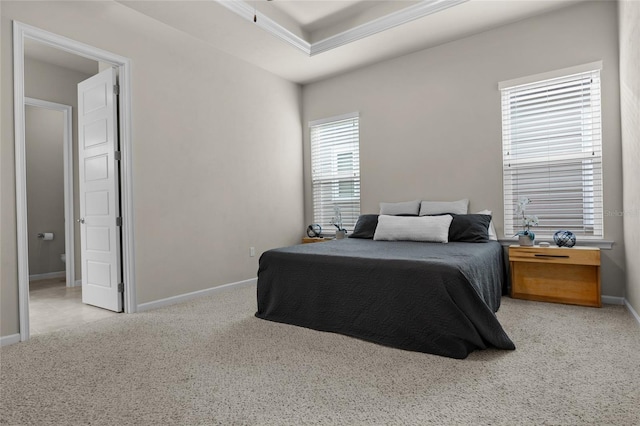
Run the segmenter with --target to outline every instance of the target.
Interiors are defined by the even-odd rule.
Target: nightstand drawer
[[[600,265],[600,253],[599,249],[587,247],[561,248],[559,247],[537,247],[539,246],[529,247],[513,246],[509,248],[509,261],[550,263],[561,264],[590,265]]]
[[[514,265],[512,273],[512,297],[517,298],[550,302],[574,304],[597,307],[601,306],[599,279],[599,268],[586,265],[568,265],[554,264],[542,265],[536,262],[524,263]]]

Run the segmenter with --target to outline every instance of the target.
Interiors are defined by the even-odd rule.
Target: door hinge
[[[116,226],[122,226],[122,217],[117,217],[116,220]]]
[[[124,283],[118,283],[118,292],[122,293],[123,291],[124,293]]]
[[[113,92],[115,95],[119,95],[120,93],[120,86],[118,85],[114,85],[113,88]]]
[[[116,161],[121,161],[121,156],[122,158],[121,151],[115,151],[114,153],[114,157]]]

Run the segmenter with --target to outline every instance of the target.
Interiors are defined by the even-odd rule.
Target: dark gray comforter
[[[258,308],[256,316],[264,319],[348,335],[389,346],[457,358],[465,358],[472,350],[489,348],[516,349],[493,313],[499,309],[505,272],[501,245],[497,242],[481,243],[451,243],[395,242],[354,239],[346,239],[276,249],[265,252],[259,261],[257,296]]]

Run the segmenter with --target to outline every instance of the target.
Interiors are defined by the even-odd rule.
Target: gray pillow
[[[420,208],[420,200],[416,200],[412,201],[392,203],[380,202],[380,215],[418,215]]]
[[[449,213],[454,214],[467,214],[469,201],[468,199],[463,199],[461,200],[452,202],[434,201],[422,201],[420,206],[419,216],[432,215],[445,214]]]

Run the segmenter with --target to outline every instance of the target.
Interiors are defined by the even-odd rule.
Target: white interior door
[[[119,173],[116,155],[118,149],[117,98],[115,94],[116,78],[115,70],[110,68],[78,84],[79,187],[80,207],[81,252],[82,274],[82,302],[118,312],[122,312],[121,259],[120,209],[119,194]]]

